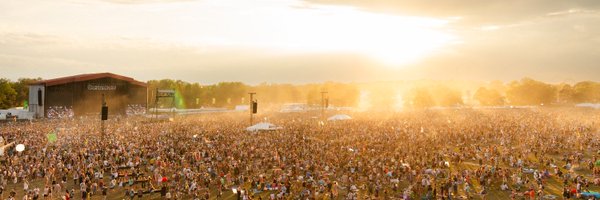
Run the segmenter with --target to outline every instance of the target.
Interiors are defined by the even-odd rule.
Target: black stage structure
[[[96,73],[94,74],[84,74],[53,79],[44,80],[31,84],[29,94],[30,111],[35,113],[38,118],[43,117],[48,117],[51,113],[58,112],[53,109],[63,110],[68,109],[74,116],[93,115],[99,115],[102,102],[102,95],[106,96],[106,103],[109,109],[109,115],[123,115],[127,113],[128,109],[147,109],[147,84],[136,80],[132,78],[110,73]]]

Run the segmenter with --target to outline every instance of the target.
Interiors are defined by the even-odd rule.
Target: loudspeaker
[[[43,105],[42,90],[40,89],[38,89],[37,100],[38,98],[38,105],[41,105],[39,106]]]
[[[329,99],[325,99],[325,103],[324,107],[327,108],[329,107]]]
[[[258,107],[257,101],[253,101],[252,106],[252,113],[255,114],[257,113],[257,105]]]
[[[101,113],[101,120],[107,120],[108,118],[108,107],[106,106],[102,106]]]

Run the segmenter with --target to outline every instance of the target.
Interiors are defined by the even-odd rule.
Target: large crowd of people
[[[130,116],[135,115],[141,115],[146,114],[146,107],[145,105],[137,104],[128,104],[126,110],[126,115]]]
[[[50,119],[58,119],[73,118],[74,116],[73,108],[69,106],[49,106],[47,112],[47,117]]]
[[[250,126],[247,113],[229,114],[212,114],[178,117],[172,122],[152,122],[149,118],[135,117],[107,120],[104,135],[98,119],[45,120],[0,124],[0,134],[6,143],[24,144],[25,150],[18,153],[13,146],[4,150],[0,167],[0,199],[548,199],[593,198],[600,189],[600,162],[596,162],[600,153],[600,112],[593,110],[532,108],[499,110],[419,110],[394,113],[349,113],[354,119],[342,121],[328,122],[317,113],[265,114],[255,119],[266,119],[284,129],[265,132],[246,132],[245,127]]]

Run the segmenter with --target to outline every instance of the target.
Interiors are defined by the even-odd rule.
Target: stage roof
[[[52,79],[50,79],[44,80],[32,83],[31,85],[42,85],[49,86],[58,85],[76,82],[86,81],[95,79],[106,78],[112,78],[120,80],[126,81],[132,84],[141,86],[146,87],[147,85],[146,83],[139,81],[136,80],[132,78],[111,73],[94,73],[90,74],[83,74]]]

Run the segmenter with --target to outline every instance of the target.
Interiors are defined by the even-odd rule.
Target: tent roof
[[[43,85],[50,86],[70,83],[77,82],[86,81],[95,79],[106,78],[112,78],[120,80],[126,81],[132,84],[146,87],[148,85],[147,84],[136,80],[132,78],[111,73],[94,73],[90,74],[83,74],[71,76],[57,78],[53,79],[49,79],[35,82],[30,85]]]
[[[331,121],[336,120],[347,120],[352,119],[349,115],[343,114],[339,114],[332,116],[327,119],[327,120]]]
[[[246,130],[250,131],[267,130],[274,130],[281,129],[281,127],[275,125],[270,123],[264,122],[262,122],[246,128]]]

